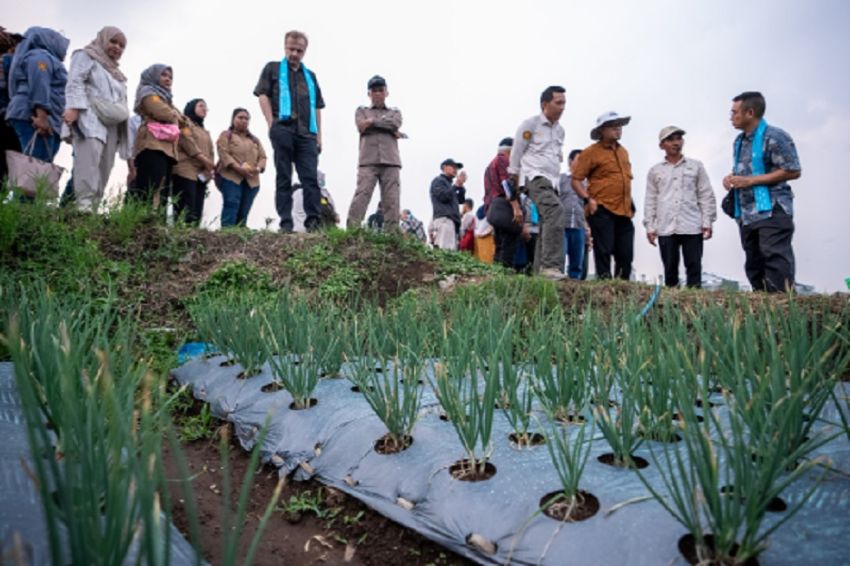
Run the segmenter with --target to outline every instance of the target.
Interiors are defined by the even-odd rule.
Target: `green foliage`
[[[267,295],[272,298],[279,290],[274,284],[271,276],[254,265],[244,261],[227,261],[216,270],[209,277],[199,288],[199,293],[211,295],[225,295],[239,293],[249,295]]]

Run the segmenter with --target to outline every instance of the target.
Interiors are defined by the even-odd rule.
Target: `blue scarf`
[[[289,67],[287,59],[285,58],[280,62],[279,79],[279,120],[290,120],[292,113],[292,97],[290,91],[288,76],[289,72]],[[308,90],[310,106],[310,118],[309,129],[311,133],[318,134],[316,111],[316,88],[311,74],[305,66],[301,64],[302,69]]]
[[[767,126],[766,120],[762,119],[754,133],[751,152],[751,175],[756,176],[765,174],[764,153],[764,137]],[[757,185],[750,188],[753,192],[758,212],[767,212],[772,210],[769,187],[765,185]],[[734,170],[736,174],[739,161],[742,142],[744,135],[736,140],[734,151]],[[735,210],[735,218],[741,218],[740,198],[737,189],[734,194]]]

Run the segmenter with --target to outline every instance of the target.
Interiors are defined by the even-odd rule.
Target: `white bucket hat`
[[[604,113],[597,118],[596,127],[591,130],[590,134],[591,140],[597,140],[601,139],[600,128],[604,126],[625,126],[630,122],[631,116],[621,116],[612,110],[608,112]]]

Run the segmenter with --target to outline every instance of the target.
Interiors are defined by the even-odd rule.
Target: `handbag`
[[[174,142],[179,139],[180,131],[179,126],[175,124],[169,124],[153,121],[148,121],[146,124],[147,129],[155,139],[162,141]]]
[[[494,198],[491,202],[486,217],[487,221],[496,229],[502,231],[506,231],[513,234],[519,234],[522,230],[522,224],[517,224],[513,222],[513,208],[509,202],[503,198]]]
[[[40,136],[35,132],[22,153],[12,150],[5,150],[8,173],[9,186],[17,187],[24,196],[35,197],[41,191],[49,198],[56,198],[58,194],[58,183],[64,171],[63,167],[42,160],[32,156],[35,145],[36,138]],[[48,140],[42,137],[46,145]]]
[[[129,110],[125,102],[118,102],[98,97],[91,99],[90,106],[100,121],[107,127],[119,124],[129,119]]]
[[[733,189],[728,191],[724,197],[721,202],[721,208],[726,215],[733,219],[736,219],[735,212],[735,200],[733,192],[737,189]]]

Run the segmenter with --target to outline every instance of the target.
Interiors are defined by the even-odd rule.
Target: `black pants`
[[[175,200],[174,205],[174,215],[175,219],[179,219],[184,214],[183,220],[187,224],[198,226],[202,217],[206,192],[206,184],[198,179],[190,179],[177,175],[172,175],[172,189]]]
[[[593,252],[596,271],[598,279],[611,279],[611,258],[613,254],[615,265],[615,276],[629,281],[632,269],[634,236],[634,228],[631,218],[614,214],[601,205],[599,205],[596,212],[588,218],[593,240]]]
[[[703,239],[702,234],[674,234],[667,236],[658,236],[658,244],[664,268],[665,283],[666,287],[677,287],[679,283],[679,270],[680,254],[684,259],[686,274],[686,283],[689,288],[701,288],[702,272],[701,262],[703,251]]]
[[[771,218],[761,220],[740,228],[741,243],[746,256],[745,271],[754,291],[783,292],[795,285],[795,261],[792,246],[794,227],[793,219],[777,204],[773,209]]]
[[[165,207],[170,191],[171,171],[175,161],[162,151],[147,149],[141,152],[135,157],[136,177],[131,187],[128,188],[127,198],[128,202],[146,203],[158,207]]]
[[[315,230],[319,227],[320,205],[321,196],[317,178],[318,150],[316,137],[309,135],[302,135],[291,129],[276,122],[272,127],[269,134],[274,153],[276,172],[276,190],[275,201],[277,212],[280,218],[280,230],[286,232],[293,231],[292,208],[292,169],[294,163],[303,191],[303,206],[306,217],[305,228],[309,231]]]
[[[495,247],[494,262],[509,268],[514,268],[517,247],[520,242],[522,226],[513,222],[513,209],[509,202],[502,197],[492,199],[487,212],[487,220],[493,226]]]
[[[18,137],[15,131],[5,120],[5,113],[0,114],[0,184],[2,184],[4,178],[7,176],[8,172],[5,155],[5,150],[12,150],[20,152],[21,150]]]

